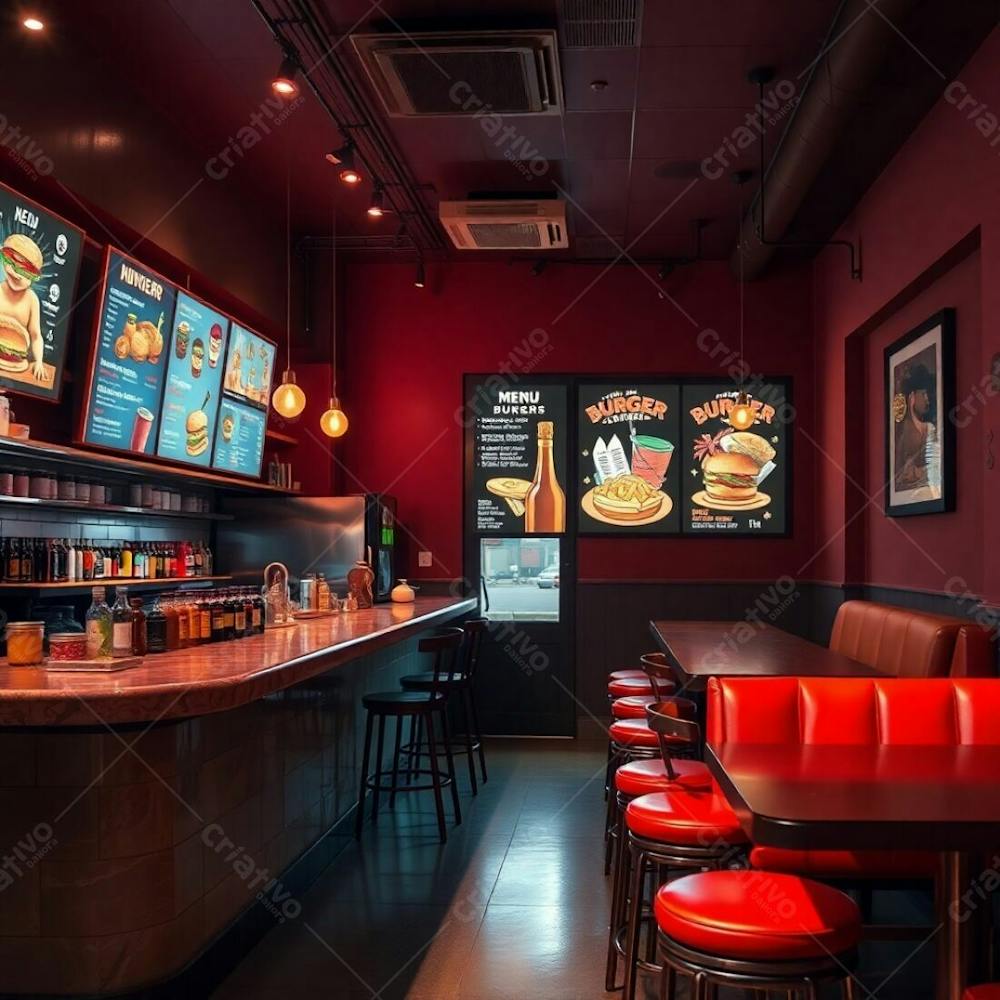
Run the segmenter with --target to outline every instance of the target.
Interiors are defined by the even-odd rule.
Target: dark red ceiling
[[[714,220],[704,231],[704,251],[709,257],[727,257],[736,231],[737,194],[727,177],[709,181],[695,170],[742,122],[756,95],[745,74],[754,64],[769,63],[795,84],[819,49],[838,0],[646,0],[638,45],[628,48],[564,48],[559,53],[566,101],[563,117],[518,117],[516,126],[551,164],[544,178],[526,180],[485,137],[478,123],[464,119],[380,120],[420,184],[434,216],[438,199],[464,198],[471,191],[534,191],[549,195],[558,184],[571,199],[570,226],[574,256],[589,257],[614,254],[608,239],[631,246],[631,254],[648,258],[685,255],[691,250],[694,218]],[[241,128],[254,127],[279,57],[276,43],[248,0],[103,0],[59,6],[60,29],[83,42],[88,54],[139,90],[153,113],[169,119],[178,138],[207,157],[219,156]],[[240,184],[251,212],[256,199],[270,213],[283,205],[286,169],[291,165],[296,232],[318,236],[329,234],[332,203],[336,199],[339,235],[394,235],[399,221],[389,216],[373,225],[364,214],[369,190],[349,191],[336,183],[322,153],[341,139],[334,125],[308,92],[280,126],[263,117],[269,130],[222,182]],[[559,5],[553,0],[476,4],[427,0],[325,1],[337,58],[361,81],[365,80],[349,41],[335,39],[351,32],[418,26],[432,16],[436,27],[466,24],[472,11],[479,25],[559,27]],[[736,165],[755,166],[758,151],[751,146]],[[607,88],[594,92],[591,81],[607,80]]]

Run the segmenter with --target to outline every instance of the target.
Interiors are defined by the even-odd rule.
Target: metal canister
[[[312,574],[301,577],[300,584],[300,598],[299,602],[301,610],[316,610],[318,606],[318,591],[316,577]]]

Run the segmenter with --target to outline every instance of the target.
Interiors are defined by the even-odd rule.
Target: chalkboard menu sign
[[[577,391],[577,496],[579,534],[670,534],[679,531],[680,457],[680,391],[677,383],[655,384],[624,380],[596,383],[580,382]]]
[[[160,275],[123,253],[109,249],[106,260],[102,295],[96,315],[96,330],[83,425],[82,442],[141,455],[151,454],[155,447],[166,361],[165,356],[176,295],[176,287]]]
[[[732,383],[683,383],[681,390],[682,430],[682,531],[692,534],[725,535],[775,535],[787,533],[790,504],[790,443],[793,413],[789,396],[791,388],[786,380],[774,380],[752,386],[753,425],[741,430],[731,426],[730,415],[739,395]]]
[[[535,534],[556,535],[566,531],[566,485],[569,481],[567,462],[567,391],[565,385],[512,381],[499,377],[475,385],[464,412],[472,425],[473,467],[472,486],[473,494],[467,506],[473,532],[510,535]]]
[[[0,364],[0,387],[54,401],[60,397],[68,336],[68,322],[74,303],[84,237],[83,231],[0,183]]]

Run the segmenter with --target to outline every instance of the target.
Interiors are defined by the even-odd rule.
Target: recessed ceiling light
[[[39,32],[43,30],[45,26],[44,22],[37,16],[27,16],[23,18],[22,23],[23,27],[34,32]]]

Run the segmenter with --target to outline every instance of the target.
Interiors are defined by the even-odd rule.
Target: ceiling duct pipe
[[[760,218],[760,193],[742,220],[740,241],[744,248],[744,274],[746,281],[759,277],[780,245],[814,249],[828,244],[783,242],[783,238],[812,185],[872,83],[889,45],[898,39],[898,31],[916,0],[844,0],[812,66],[793,114],[760,182],[765,186],[764,217]],[[767,106],[755,109],[764,123],[779,110]],[[779,94],[780,81],[765,89],[765,100]],[[734,273],[738,273],[739,246],[730,259]],[[786,103],[778,97],[778,106]]]

